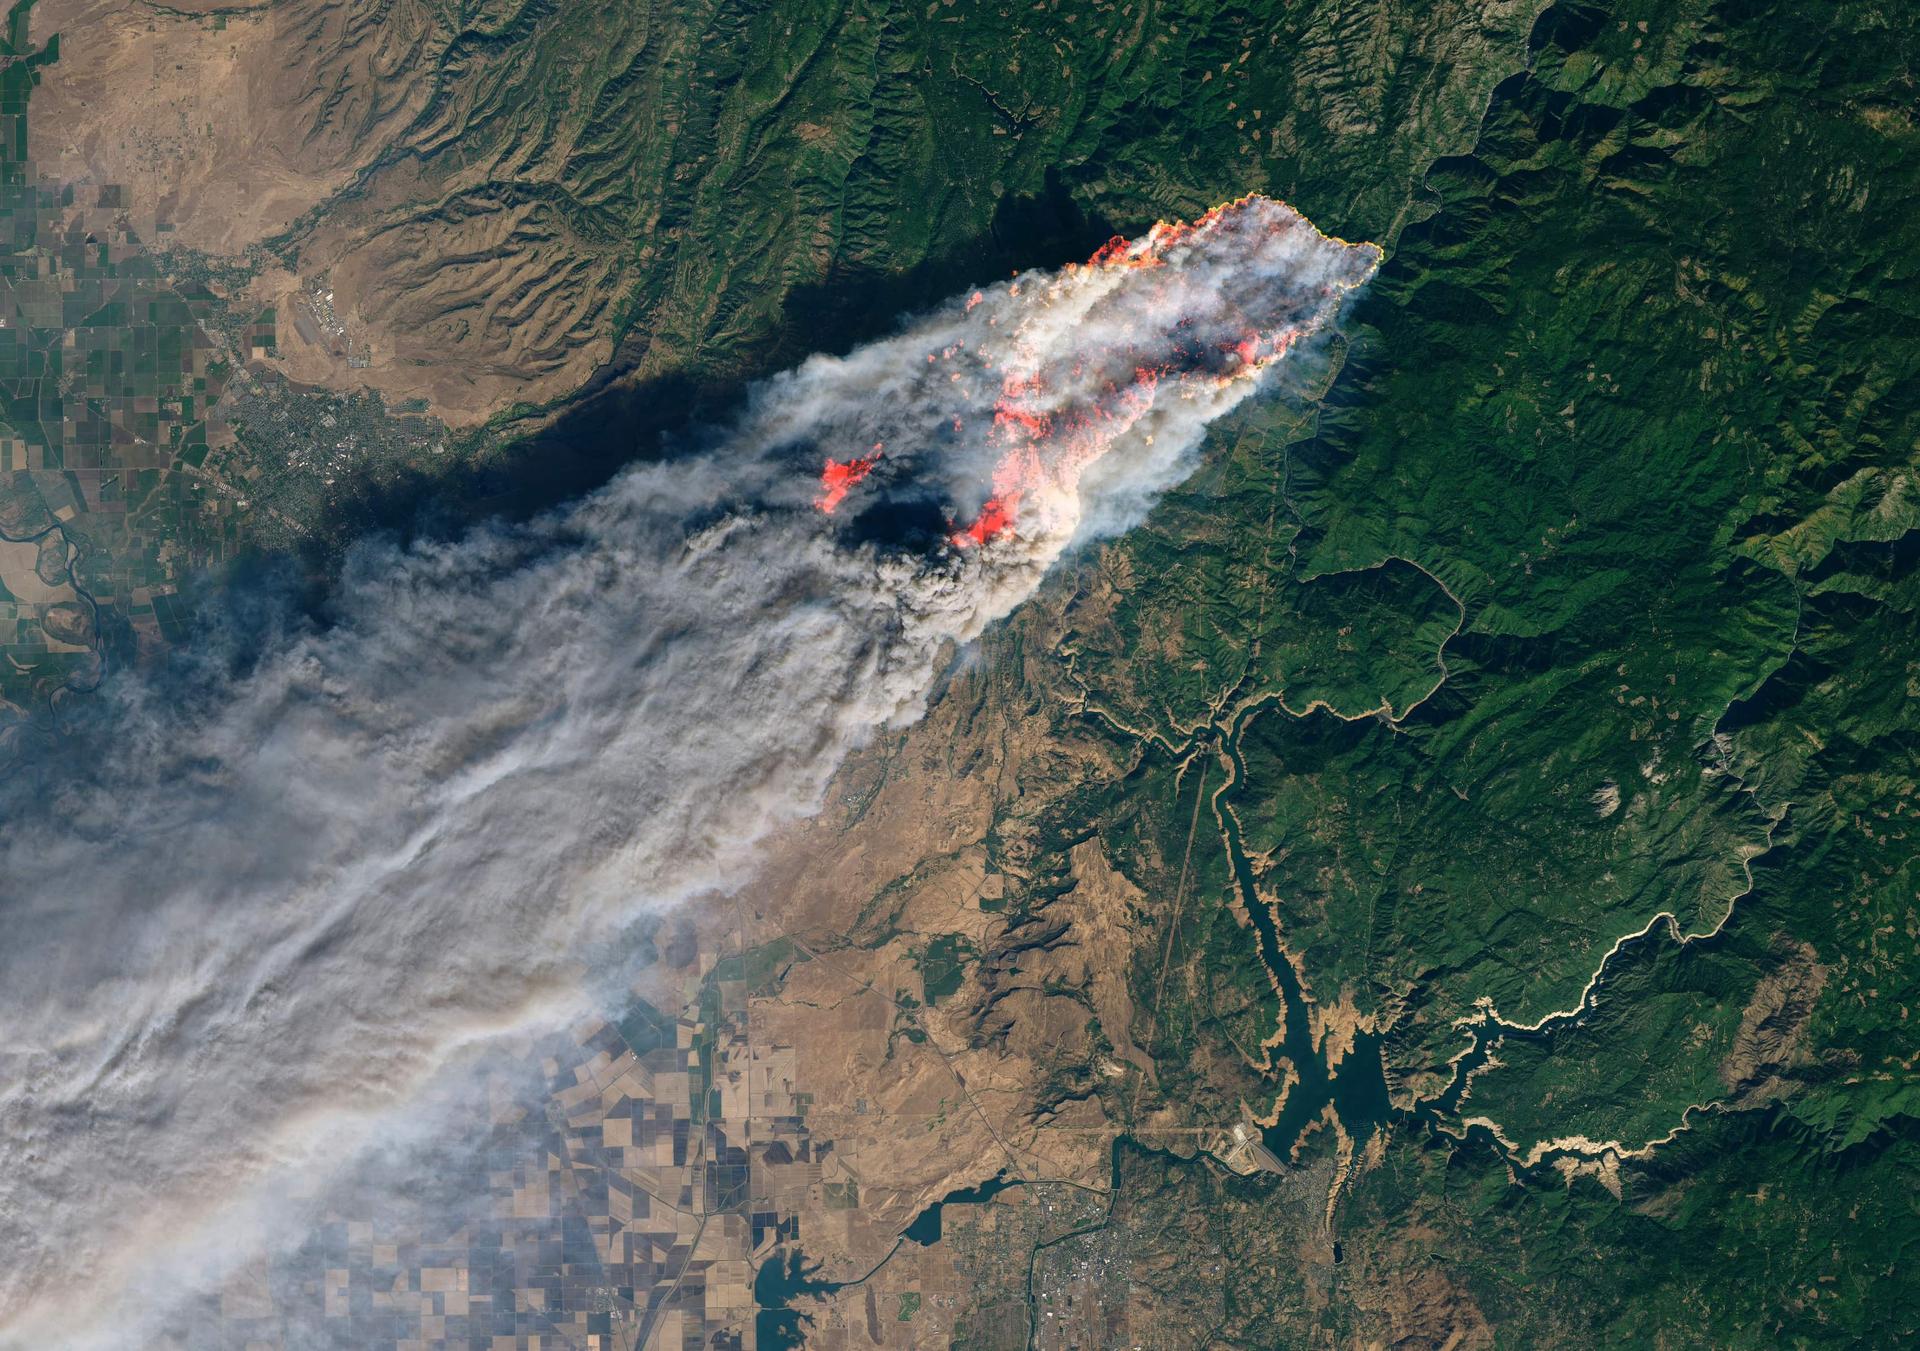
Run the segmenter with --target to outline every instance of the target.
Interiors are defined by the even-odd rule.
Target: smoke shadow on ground
[[[297,546],[246,550],[218,571],[193,580],[183,598],[194,617],[186,639],[143,675],[144,684],[180,700],[194,699],[214,684],[243,677],[291,633],[330,628],[346,551],[358,540],[379,536],[404,544],[455,538],[486,521],[522,522],[600,488],[627,466],[697,453],[742,409],[752,385],[817,353],[840,355],[899,330],[905,321],[966,289],[1032,268],[1054,269],[1089,256],[1118,231],[1112,223],[1080,207],[1059,175],[1050,170],[1040,193],[1002,198],[987,231],[902,272],[845,266],[789,295],[778,325],[740,371],[720,377],[681,373],[640,380],[634,375],[648,347],[644,334],[627,338],[613,357],[548,423],[496,454],[353,483]],[[888,547],[925,550],[943,540],[950,526],[934,500],[916,498],[910,489],[879,501],[845,523],[845,538]],[[69,735],[111,727],[113,714],[95,701],[80,698],[54,720]],[[110,669],[125,670],[131,663],[130,638],[120,643]],[[35,724],[16,751],[39,745],[50,728]]]
[[[484,462],[455,463],[385,481],[362,483],[319,523],[301,559],[306,570],[328,576],[344,546],[368,534],[385,533],[407,540],[450,537],[485,519],[522,520],[590,492],[629,465],[691,452],[704,444],[703,430],[722,423],[741,407],[751,384],[819,352],[839,355],[897,330],[905,320],[966,289],[1029,268],[1055,268],[1087,257],[1116,232],[1111,224],[1076,203],[1059,177],[1051,172],[1041,193],[1003,198],[988,231],[899,273],[860,267],[838,267],[820,282],[796,289],[783,307],[780,327],[750,359],[751,370],[722,377],[676,374],[641,380],[633,376],[649,345],[644,335],[629,336],[606,366],[548,424]]]

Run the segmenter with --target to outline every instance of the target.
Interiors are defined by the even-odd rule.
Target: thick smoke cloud
[[[186,702],[129,677],[103,691],[113,732],[89,764],[34,801],[7,800],[0,890],[0,1345],[129,1345],[172,1255],[190,1270],[242,1256],[277,1177],[320,1168],[400,1132],[411,1091],[468,1045],[578,1017],[623,924],[737,886],[769,831],[813,809],[845,753],[879,728],[913,719],[951,650],[1015,608],[1077,537],[1122,527],[1188,468],[1207,423],[1244,398],[1294,342],[1326,328],[1379,261],[1376,249],[1326,240],[1286,207],[1255,197],[1056,275],[1030,274],[956,301],[898,336],[775,378],[709,454],[631,471],[591,498],[525,528],[486,528],[452,544],[358,549],[339,588],[334,625],[286,635],[240,676],[208,675]]]

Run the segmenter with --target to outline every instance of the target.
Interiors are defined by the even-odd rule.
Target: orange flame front
[[[821,491],[814,501],[814,505],[825,514],[832,515],[851,489],[867,476],[878,462],[884,444],[875,443],[872,454],[842,462],[828,459],[820,475]]]
[[[1083,264],[1070,264],[1053,279],[1030,275],[1005,286],[985,322],[992,327],[1009,319],[1004,350],[992,339],[945,379],[969,396],[977,376],[999,377],[986,442],[997,454],[987,497],[972,521],[954,526],[948,540],[954,549],[973,549],[1015,528],[1022,509],[1077,489],[1081,473],[1151,412],[1157,397],[1193,395],[1253,379],[1284,356],[1304,331],[1294,299],[1304,297],[1323,315],[1341,293],[1365,280],[1378,260],[1348,275],[1322,274],[1316,290],[1280,291],[1244,299],[1215,285],[1198,312],[1184,309],[1184,291],[1196,254],[1185,245],[1215,248],[1214,258],[1237,261],[1273,246],[1273,257],[1291,260],[1292,231],[1309,231],[1323,242],[1355,247],[1319,234],[1304,218],[1271,200],[1250,195],[1208,210],[1192,222],[1160,222],[1135,240],[1114,236]],[[1175,323],[1157,317],[1115,342],[1109,333],[1082,353],[1051,350],[1072,327],[1061,320],[1049,340],[1034,341],[1033,332],[1045,333],[1049,305],[1062,304],[1058,314],[1077,316],[1129,293],[1141,302],[1138,315],[1183,314]],[[824,464],[816,506],[829,515],[877,464],[881,446],[868,455]],[[1116,292],[1098,279],[1109,272],[1163,269],[1136,293]],[[925,356],[930,367],[953,360],[968,344],[956,343]],[[970,314],[989,297],[977,289],[966,297],[963,313]],[[1021,315],[1035,318],[1042,327],[1029,330]],[[956,413],[950,422],[957,435],[964,424]]]

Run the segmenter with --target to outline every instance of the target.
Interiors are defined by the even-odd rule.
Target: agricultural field
[[[272,2],[213,8],[22,0],[10,10],[0,83],[0,768],[32,783],[155,672],[265,668],[285,634],[320,645],[390,555],[546,517],[630,467],[726,466],[730,421],[928,312],[969,314],[986,287],[1092,274],[1101,245],[1259,193],[1290,203],[1330,241],[1377,244],[1379,270],[1252,398],[1211,421],[1189,472],[1124,529],[1076,539],[1019,605],[952,645],[909,715],[874,720],[741,877],[637,912],[590,954],[596,1015],[513,1043],[500,1089],[443,1140],[461,1224],[335,1207],[312,1236],[189,1298],[186,1346],[1472,1347],[1913,1345],[1920,1326],[1920,279],[1920,22],[1868,0],[1783,8],[1732,0],[1391,0],[596,4]],[[674,724],[662,699],[658,736],[727,744],[735,728]]]

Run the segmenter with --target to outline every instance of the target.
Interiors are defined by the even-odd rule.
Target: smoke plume
[[[846,358],[816,358],[762,386],[735,426],[702,455],[631,470],[590,498],[528,526],[483,528],[454,543],[357,548],[334,599],[336,623],[287,633],[239,676],[209,664],[190,699],[133,676],[110,681],[88,759],[33,798],[6,798],[0,878],[0,1345],[130,1345],[169,1268],[238,1260],[274,1177],[323,1168],[399,1131],[415,1089],[465,1048],[508,1032],[557,1026],[585,1012],[595,968],[633,918],[738,886],[768,832],[814,809],[843,755],[880,728],[914,719],[949,653],[1019,605],[1075,540],[1123,527],[1189,469],[1206,425],[1252,392],[1292,345],[1328,328],[1380,255],[1322,236],[1288,207],[1257,196],[1104,250],[1089,263],[987,287]]]

